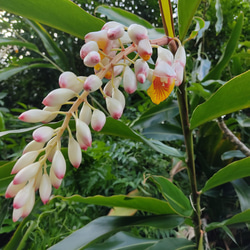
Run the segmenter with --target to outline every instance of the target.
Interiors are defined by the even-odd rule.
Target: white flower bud
[[[40,197],[43,203],[45,204],[49,201],[52,189],[51,182],[49,177],[47,173],[45,174],[42,175],[42,176],[40,185],[39,190]]]
[[[77,140],[80,145],[81,148],[85,150],[89,147],[91,146],[92,142],[92,137],[91,132],[87,124],[80,120],[81,119],[76,119],[76,136]]]
[[[39,170],[41,166],[40,167],[40,162],[35,162],[25,167],[18,172],[14,178],[13,183],[15,185],[20,184],[24,182],[26,182],[35,176]]]
[[[86,43],[81,47],[80,54],[81,59],[83,59],[92,51],[94,51],[98,52],[99,48],[98,49],[98,44],[94,41],[90,41]]]
[[[46,147],[46,154],[48,155],[47,158],[51,163],[53,158],[53,157],[57,148],[57,143],[59,143],[61,142],[57,140],[57,137],[52,138],[47,144]],[[58,145],[58,148],[60,148],[60,145]]]
[[[62,179],[58,179],[55,174],[53,170],[54,169],[50,169],[50,173],[49,175],[51,183],[53,186],[54,187],[57,189],[59,188],[62,182]]]
[[[35,130],[34,131],[32,135],[33,139],[38,142],[44,143],[51,139],[51,137],[52,137],[54,133],[54,129],[51,129],[53,128],[46,126],[42,126],[44,127],[41,127]]]
[[[18,118],[19,119],[22,121],[27,122],[34,123],[38,122],[42,122],[50,117],[51,113],[51,112],[38,109],[33,109],[26,111],[21,114]]]
[[[113,98],[119,101],[121,104],[124,110],[125,104],[125,98],[123,94],[118,88],[114,88],[112,92],[112,98]]]
[[[39,153],[38,151],[31,151],[29,152],[28,152],[22,155],[17,161],[13,167],[12,172],[11,170],[11,174],[15,174],[21,170],[22,169],[29,165],[35,161]]]
[[[12,218],[13,222],[15,222],[19,220],[22,216],[23,212],[23,208],[18,208],[20,209],[13,209]]]
[[[70,89],[75,92],[78,93],[82,90],[83,86],[83,84],[73,72],[67,71],[61,74],[59,78],[59,84],[60,88],[65,88]]]
[[[102,80],[97,76],[93,74],[89,76],[88,76],[84,83],[83,87],[85,91],[92,92],[93,92],[100,88],[102,84]]]
[[[81,148],[78,142],[71,136],[70,135],[68,142],[68,156],[71,163],[75,168],[78,168],[80,166],[82,159],[82,153]]]
[[[115,77],[115,78],[111,80],[105,85],[104,90],[103,90],[105,94],[111,97],[112,95],[112,89],[115,88],[113,87],[118,88],[121,82],[122,78],[123,77]]]
[[[25,185],[27,183],[23,183],[15,185],[14,186],[13,181],[11,181],[11,182],[8,186],[5,193],[5,198],[11,198],[15,196]]]
[[[134,73],[130,67],[128,66],[127,65],[124,71],[123,80],[124,89],[127,93],[131,94],[136,91],[137,87],[137,82],[136,77]]]
[[[106,118],[105,114],[101,111],[97,109],[95,109],[92,116],[91,122],[91,126],[93,130],[97,131],[101,131],[101,130],[105,124],[106,122]]]
[[[122,104],[117,100],[113,98],[107,96],[105,100],[106,100],[106,105],[109,112],[112,118],[117,119],[118,119],[122,116],[123,110]]]
[[[85,66],[89,67],[93,67],[101,61],[101,58],[99,53],[95,51],[90,51],[92,52],[89,52],[87,56],[84,58],[84,62]]]
[[[153,51],[152,50],[152,49],[149,39],[143,39],[138,42],[138,48],[137,46],[139,56],[144,60],[146,61],[150,59],[151,56]]]
[[[42,103],[46,106],[58,106],[63,104],[69,100],[76,96],[76,94],[73,90],[64,88],[60,88],[52,91],[44,98]]]
[[[118,25],[109,29],[108,28],[107,35],[108,39],[113,40],[114,40],[118,39],[122,37],[124,33],[124,29],[122,25],[118,24]]]
[[[80,111],[79,118],[80,120],[84,122],[88,125],[90,124],[91,119],[92,115],[92,111],[88,104],[85,101]]]
[[[53,120],[55,119],[58,114],[57,115],[57,111],[59,111],[61,107],[61,105],[57,106],[50,106],[52,107],[48,106],[46,106],[42,109],[45,111],[47,111],[51,112],[51,115],[46,119],[41,122],[46,123],[48,123]],[[53,113],[54,112],[56,113]]]
[[[22,208],[23,212],[22,213],[22,218],[24,218],[28,216],[31,212],[34,206],[35,202],[35,192],[33,191],[30,196],[28,200],[24,206]]]
[[[64,177],[66,170],[66,162],[63,155],[61,151],[57,149],[55,152],[54,157],[53,155],[52,163],[51,167],[55,174],[58,179],[62,179]]]
[[[149,38],[148,37],[148,33],[146,28],[140,25],[136,24],[133,24],[128,27],[128,31],[127,31],[130,38],[135,44],[138,44],[139,41],[145,39]]]
[[[43,142],[37,142],[34,140],[33,140],[27,144],[23,150],[23,154],[24,154],[31,151],[35,151],[39,150],[43,148],[44,144]]]
[[[148,75],[149,68],[148,63],[141,59],[140,59],[136,60],[136,61],[134,65],[135,73],[137,80],[138,81],[141,83],[144,83]]]

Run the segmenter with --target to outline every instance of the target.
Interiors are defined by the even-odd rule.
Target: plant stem
[[[195,168],[194,158],[193,141],[192,131],[190,130],[189,119],[188,107],[186,87],[185,84],[185,79],[184,81],[179,87],[178,92],[177,90],[177,95],[182,126],[184,136],[185,140],[186,150],[187,156],[186,161],[188,174],[190,183],[191,193],[192,204],[193,206],[194,212],[192,217],[194,226],[195,233],[196,243],[198,246],[201,235],[201,226],[200,199],[200,195],[197,189],[196,173]]]

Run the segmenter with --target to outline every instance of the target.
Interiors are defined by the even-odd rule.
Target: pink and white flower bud
[[[125,104],[125,98],[122,92],[117,88],[113,88],[112,94],[112,98],[113,98],[119,101],[121,104],[124,110]]]
[[[65,103],[71,99],[76,96],[76,94],[73,90],[64,88],[59,88],[52,91],[43,99],[42,103],[46,106],[57,106],[61,105]]]
[[[36,159],[39,153],[39,151],[32,151],[28,152],[24,154],[19,158],[15,164],[12,169],[11,174],[15,174],[20,171],[20,170],[33,163]]]
[[[80,54],[81,59],[84,59],[91,51],[95,51],[98,52],[99,48],[97,42],[93,41],[89,41],[87,42],[81,47]]]
[[[152,50],[152,49],[149,39],[143,39],[138,42],[138,46],[137,48],[139,56],[145,61],[148,61],[149,60],[151,56],[153,51]]]
[[[24,206],[27,202],[32,194],[33,192],[34,194],[34,190],[33,183],[34,185],[34,180],[32,180],[17,193],[14,199],[13,203],[13,207],[16,209],[18,209]]]
[[[5,198],[12,198],[24,187],[26,183],[23,183],[16,185],[13,184],[13,181],[11,181],[11,182],[8,186],[5,193]]]
[[[118,88],[121,82],[122,78],[123,77],[118,76],[120,77],[116,77],[111,80],[105,85],[104,90],[103,90],[105,94],[111,97],[112,95],[112,89],[114,88]]]
[[[19,171],[16,175],[13,180],[13,184],[15,185],[23,183],[25,183],[32,178],[37,174],[41,166],[40,167],[40,162],[35,162],[25,167]]]
[[[76,119],[76,136],[78,143],[79,143],[81,148],[85,150],[89,147],[91,146],[92,142],[92,137],[91,132],[87,124],[79,119]]]
[[[124,72],[123,79],[123,83],[124,89],[127,93],[131,94],[135,92],[137,88],[137,82],[136,77],[134,73],[130,67],[128,66],[126,66]]]
[[[139,59],[135,62],[134,66],[135,74],[138,82],[139,81],[140,83],[144,83],[148,75],[149,70],[149,66],[148,66],[147,62],[143,61],[145,60]]]
[[[92,111],[88,104],[85,101],[80,111],[79,118],[80,120],[84,122],[88,125],[90,124],[91,119],[92,115]]]
[[[54,156],[56,149],[61,147],[61,145],[59,145],[57,147],[58,142],[60,144],[60,141],[57,140],[57,137],[52,138],[48,143],[47,142],[46,149],[47,158],[51,163]]]
[[[81,148],[78,142],[71,136],[70,135],[68,142],[68,156],[71,163],[75,168],[78,168],[80,166],[82,159],[82,153]]]
[[[19,119],[22,121],[32,123],[42,122],[50,117],[51,113],[51,112],[38,109],[33,109],[26,111],[21,114],[18,118]]]
[[[123,110],[122,104],[117,100],[108,96],[107,96],[105,100],[106,100],[106,105],[109,112],[112,118],[117,119],[118,119],[122,116]]]
[[[44,147],[44,143],[42,142],[37,142],[34,140],[33,140],[27,144],[23,150],[23,154],[24,154],[31,151],[37,151],[43,148]]]
[[[146,28],[140,25],[136,24],[133,24],[128,27],[128,31],[127,31],[130,38],[135,44],[138,44],[140,40],[147,39],[148,39],[148,33]]]
[[[54,133],[54,129],[51,129],[53,128],[46,126],[42,126],[44,127],[41,127],[35,130],[34,131],[32,135],[33,139],[37,142],[44,143],[51,139],[51,137],[52,137]]]
[[[59,188],[62,182],[62,179],[58,179],[55,174],[53,170],[54,169],[50,169],[50,173],[49,175],[52,186],[56,188],[57,189]]]
[[[89,76],[88,76],[85,82],[84,83],[83,87],[85,91],[92,92],[96,91],[97,90],[101,87],[102,83],[102,80],[97,76],[93,74]]]
[[[22,208],[22,216],[20,217],[24,218],[28,216],[31,212],[34,206],[35,202],[35,192],[32,192],[31,196],[30,197],[26,203]]]
[[[40,169],[36,175],[35,177],[35,181],[34,185],[35,187],[35,191],[37,191],[39,189],[43,173],[43,171],[41,167]]]
[[[47,173],[46,173],[42,175],[42,177],[39,189],[39,194],[41,199],[44,204],[45,204],[49,201],[52,189],[51,182],[49,177]]]
[[[70,89],[77,93],[78,93],[82,90],[83,84],[73,72],[67,71],[65,72],[63,72],[59,77],[59,84],[60,88],[65,88]]]
[[[19,208],[21,209],[13,209],[12,218],[13,222],[15,222],[19,220],[22,216],[23,210],[23,208]]]
[[[87,56],[84,58],[84,62],[85,66],[89,67],[93,67],[98,64],[101,60],[100,54],[99,53],[95,51],[90,51],[92,52],[89,52]]]
[[[58,114],[57,112],[61,109],[61,105],[57,106],[50,106],[52,107],[48,106],[46,106],[42,109],[45,111],[47,111],[51,112],[51,115],[46,119],[41,122],[45,123],[48,123],[53,120],[55,119]]]
[[[121,43],[124,44],[130,44],[132,41],[129,36],[127,32],[124,32],[123,36],[120,38]]]
[[[65,177],[66,167],[66,162],[62,153],[58,148],[55,152],[54,156],[52,160],[52,164],[51,167],[55,174],[58,179],[63,179],[64,175]]]
[[[119,75],[123,72],[124,66],[125,65],[117,65],[113,67],[113,73],[114,77],[115,77]],[[120,63],[124,63],[122,62],[118,62],[118,64]]]
[[[122,25],[118,24],[118,25],[109,29],[108,28],[107,35],[108,39],[113,40],[114,40],[118,39],[122,37],[124,33],[124,29]]]
[[[170,50],[163,48],[160,46],[157,49],[158,57],[159,59],[164,61],[168,63],[171,66],[173,62],[174,58],[172,52]]]
[[[118,22],[114,21],[108,21],[110,22],[106,22],[103,26],[101,30],[108,30],[112,28],[114,28],[121,25],[123,28],[124,26]]]
[[[97,109],[96,108],[93,112],[92,118],[91,121],[91,126],[93,130],[97,131],[101,131],[106,122],[106,118],[105,114],[101,111]]]

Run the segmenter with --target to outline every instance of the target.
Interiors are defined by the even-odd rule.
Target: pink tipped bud
[[[79,143],[81,148],[83,149],[87,149],[87,147],[90,147],[92,143],[92,137],[91,132],[87,124],[80,120],[81,119],[76,119],[76,136],[77,140]]]
[[[84,83],[83,87],[85,91],[92,92],[93,92],[100,88],[102,84],[102,83],[101,79],[97,76],[93,74],[89,76]]]
[[[97,53],[99,49],[98,46],[97,42],[93,41],[88,41],[90,42],[85,43],[82,47],[80,51],[80,55],[81,59],[83,59],[92,51],[96,51]]]
[[[18,192],[15,197],[13,203],[13,207],[16,209],[18,209],[24,206],[27,202],[34,191],[34,186],[33,188],[34,181],[31,181]]]
[[[42,175],[42,176],[40,185],[39,190],[40,197],[43,203],[45,204],[49,201],[52,189],[51,182],[49,177],[47,173],[45,174]]]
[[[118,119],[122,116],[123,110],[122,104],[119,101],[115,99],[110,97],[106,97],[106,105],[109,112],[112,118],[117,119]]]
[[[21,114],[18,118],[19,119],[22,121],[27,122],[34,123],[38,122],[42,122],[50,117],[51,113],[52,112],[36,109],[33,109],[26,111]]]
[[[141,59],[140,59],[136,60],[136,61],[134,65],[135,73],[137,80],[138,81],[141,83],[144,83],[148,75],[149,68],[148,63]]]
[[[11,174],[15,174],[21,170],[22,169],[29,165],[35,161],[39,153],[38,151],[32,151],[28,152],[24,154],[18,159],[13,168],[11,172]]]
[[[50,173],[49,175],[52,186],[56,188],[57,189],[59,188],[62,182],[62,179],[58,179],[55,174],[53,170],[54,169],[50,169]]]
[[[44,98],[42,103],[46,106],[58,106],[63,104],[69,100],[76,96],[76,93],[72,90],[64,88],[60,88],[52,91]]]
[[[78,168],[80,166],[82,159],[82,153],[81,148],[78,142],[71,136],[70,135],[68,142],[68,156],[71,163],[75,168]]]
[[[58,114],[57,115],[57,111],[59,111],[61,107],[61,105],[57,106],[53,106],[49,107],[50,106],[46,106],[42,109],[45,111],[47,111],[51,112],[51,115],[46,119],[41,122],[46,123],[48,123],[53,120],[55,119]]]
[[[53,170],[55,174],[58,179],[63,179],[64,176],[66,171],[66,163],[63,155],[61,151],[57,149],[55,152],[54,156],[52,160],[52,164],[51,167]]]
[[[131,94],[136,91],[137,87],[137,83],[135,75],[131,68],[128,66],[127,65],[124,71],[123,81],[124,89],[127,93]]]
[[[152,50],[152,49],[149,39],[142,39],[144,40],[140,40],[138,44],[138,53],[141,58],[145,61],[149,60],[151,56],[153,51]]]
[[[163,48],[160,45],[157,50],[158,56],[159,59],[166,62],[167,63],[171,66],[173,62],[173,55],[171,51],[167,49]]]
[[[14,178],[13,183],[15,185],[27,182],[29,180],[35,176],[39,170],[40,168],[40,162],[36,162],[27,166],[19,171]]]
[[[31,195],[26,203],[22,208],[23,212],[22,213],[22,218],[24,218],[28,216],[31,212],[34,206],[35,202],[35,192],[32,192]]]
[[[82,90],[83,84],[77,76],[73,73],[69,71],[66,71],[61,74],[59,78],[59,84],[60,88],[65,88],[70,89],[75,92],[78,93]]]
[[[148,33],[146,28],[140,25],[136,24],[133,24],[128,27],[128,31],[127,31],[130,38],[135,44],[138,44],[140,40],[147,39],[148,39]]]
[[[12,198],[24,187],[26,183],[23,183],[16,185],[13,184],[13,181],[11,181],[11,182],[8,186],[6,190],[5,197],[6,198]]]
[[[27,144],[23,150],[23,154],[24,154],[31,151],[35,151],[39,150],[43,148],[44,144],[43,142],[37,142],[34,140],[33,140]]]
[[[54,133],[54,129],[51,129],[53,128],[46,126],[42,126],[44,127],[41,127],[35,130],[34,131],[32,135],[34,140],[38,142],[44,143],[51,139],[51,137],[52,137]]]
[[[80,120],[84,122],[88,125],[90,124],[91,119],[92,115],[92,111],[88,104],[85,101],[80,111],[79,118]]]
[[[23,208],[19,208],[21,209],[13,209],[12,218],[13,222],[15,222],[19,220],[22,216],[23,212]]]
[[[113,40],[114,40],[118,39],[122,37],[124,33],[124,29],[122,25],[118,25],[114,27],[113,27],[109,29],[108,28],[107,35],[108,39]]]
[[[101,111],[97,109],[95,109],[92,116],[91,122],[91,126],[93,130],[97,131],[101,131],[106,122],[106,118],[105,114]]]
[[[103,90],[105,94],[111,97],[112,95],[112,89],[114,88],[118,88],[121,82],[122,78],[123,77],[115,77],[115,78],[111,80],[105,85],[104,90]]]
[[[89,67],[93,67],[101,61],[101,58],[99,53],[95,51],[90,51],[92,52],[89,52],[87,56],[84,58],[84,62],[85,66]]]
[[[112,92],[112,98],[113,98],[117,100],[121,103],[123,110],[125,106],[125,98],[123,94],[118,88],[114,88]]]

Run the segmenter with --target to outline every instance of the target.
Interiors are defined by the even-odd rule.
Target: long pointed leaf
[[[206,122],[219,117],[223,115],[227,114],[243,109],[250,107],[250,95],[249,97],[250,90],[250,86],[249,82],[250,76],[250,70],[232,79],[215,92],[215,94],[210,97],[207,101],[200,105],[194,110],[190,123],[191,123],[190,128],[192,129]]]
[[[14,38],[0,38],[0,45],[18,45],[16,46],[26,47],[26,48],[34,51],[39,53],[39,50],[35,44],[27,42],[24,42]]]
[[[27,0],[23,1],[17,0],[0,0],[0,9],[31,19],[63,31],[83,39],[86,33],[90,32],[94,30],[98,30],[102,27],[104,23],[102,20],[95,17],[89,14],[78,6],[78,5],[68,0],[44,0],[40,1],[34,0]]]

